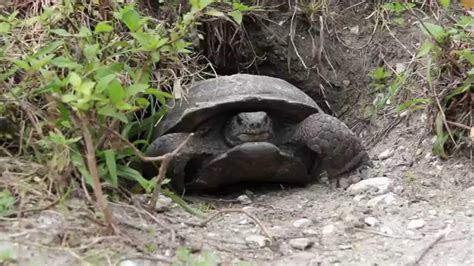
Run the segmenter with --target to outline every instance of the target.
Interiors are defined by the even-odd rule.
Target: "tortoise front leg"
[[[360,175],[355,176],[351,176],[351,173],[363,167],[372,166],[372,164],[367,153],[360,140],[343,122],[332,116],[321,113],[317,113],[308,117],[300,123],[297,127],[292,140],[304,144],[319,155],[322,159],[321,170],[326,170],[330,181],[335,187],[341,187],[346,188],[351,184],[361,180]]]

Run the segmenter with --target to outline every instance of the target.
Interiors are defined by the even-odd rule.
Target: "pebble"
[[[384,226],[380,228],[380,232],[381,232],[388,235],[392,235],[393,233],[392,229],[391,228],[387,226]]]
[[[366,224],[372,227],[376,225],[379,221],[375,218],[373,217],[366,217],[364,220],[365,224]]]
[[[312,229],[306,229],[302,231],[304,236],[305,234],[306,236],[311,235],[317,235],[318,232],[316,230]]]
[[[375,189],[377,194],[384,194],[388,192],[392,187],[392,183],[393,183],[391,179],[387,177],[374,177],[376,178],[371,178],[363,180],[348,187],[347,191],[352,194],[359,194]]]
[[[314,242],[307,238],[299,238],[297,239],[291,239],[289,242],[289,244],[292,248],[300,250],[305,250],[313,246],[314,244]]]
[[[359,202],[366,197],[364,196],[366,195],[360,194],[354,196],[354,200],[355,202]]]
[[[117,265],[122,266],[137,266],[140,264],[132,260],[125,260],[123,261],[122,261]]]
[[[259,247],[265,247],[269,242],[270,244],[270,240],[266,237],[259,235],[250,235],[245,238],[246,243],[252,246],[253,245],[255,245]]]
[[[416,220],[412,220],[408,223],[407,228],[410,229],[419,229],[425,226],[426,223],[425,222],[423,219],[414,219]]]
[[[465,189],[462,193],[465,198],[474,199],[474,186],[472,186],[470,187]]]
[[[299,228],[306,227],[312,224],[312,221],[311,220],[306,218],[301,218],[303,219],[296,220],[293,224],[293,226]]]
[[[347,226],[352,227],[358,228],[362,228],[364,227],[364,223],[362,221],[361,217],[358,217],[352,214],[349,214],[344,217],[344,221]]]
[[[168,210],[170,206],[172,203],[172,199],[164,195],[160,194],[158,198],[155,206],[155,210],[158,212],[162,212]]]
[[[325,235],[332,234],[335,230],[335,226],[332,224],[324,226],[321,230],[322,234]]]
[[[380,153],[377,158],[380,160],[385,160],[391,157],[394,153],[394,149],[390,149],[392,148],[388,149]]]
[[[373,207],[382,203],[386,205],[391,205],[395,203],[396,203],[396,198],[394,193],[390,192],[389,193],[378,196],[372,199],[367,202],[367,206],[372,207]]]
[[[237,199],[239,202],[245,205],[251,204],[252,202],[248,196],[244,194],[245,195],[240,195]]]

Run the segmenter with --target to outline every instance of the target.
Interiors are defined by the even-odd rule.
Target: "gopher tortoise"
[[[327,172],[328,177],[332,184],[338,186],[347,186],[354,177],[351,173],[371,164],[369,157],[361,142],[346,125],[336,118],[324,113],[314,100],[297,88],[284,80],[272,77],[243,74],[230,75],[196,82],[190,89],[185,99],[173,100],[167,113],[155,128],[155,139],[146,151],[146,156],[159,156],[173,151],[187,139],[186,143],[179,151],[168,167],[167,176],[171,181],[171,185],[178,191],[199,191],[216,189],[222,186],[243,183],[265,182],[303,185],[318,179],[323,170]],[[148,162],[143,165],[143,173],[146,178],[151,178],[157,175],[160,163]],[[190,133],[194,134],[187,140]]]

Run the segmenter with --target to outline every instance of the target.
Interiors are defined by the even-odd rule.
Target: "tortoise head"
[[[225,127],[224,132],[224,137],[226,141],[229,145],[234,146],[244,143],[249,142],[257,142],[268,141],[274,136],[273,125],[271,118],[267,114],[266,112],[261,111],[259,112],[243,112],[236,115],[230,118]]]

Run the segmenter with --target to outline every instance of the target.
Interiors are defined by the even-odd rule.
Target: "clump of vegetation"
[[[198,53],[193,51],[193,40],[202,36],[197,30],[201,20],[212,17],[231,20],[240,25],[245,10],[251,10],[236,0],[217,1],[213,0],[191,0],[183,6],[180,2],[166,3],[159,11],[159,17],[146,16],[138,2],[110,1],[87,2],[72,0],[66,0],[55,4],[48,1],[36,1],[31,5],[13,4],[0,12],[0,135],[9,137],[2,143],[4,155],[11,155],[13,151],[26,159],[45,165],[48,176],[56,191],[61,192],[71,183],[71,176],[82,180],[86,187],[92,188],[100,210],[108,225],[112,227],[112,220],[102,188],[104,181],[111,189],[118,189],[121,180],[128,179],[138,183],[147,194],[160,186],[164,180],[146,180],[133,166],[133,162],[139,161],[140,153],[150,143],[153,126],[166,111],[166,101],[171,98],[184,97],[186,85],[195,80],[205,77],[204,64],[200,63]],[[168,5],[179,5],[178,12],[170,14]]]
[[[384,13],[394,14],[390,21],[400,24],[403,20],[402,13],[416,20],[426,39],[419,48],[417,54],[413,54],[414,59],[421,65],[422,70],[407,69],[398,73],[394,70],[390,71],[381,67],[374,70],[370,75],[372,82],[372,89],[377,95],[374,104],[374,113],[379,111],[385,107],[390,99],[396,99],[391,103],[397,106],[397,111],[402,112],[408,110],[412,111],[422,109],[427,110],[432,118],[433,131],[436,135],[436,140],[433,146],[433,153],[444,159],[464,146],[472,145],[474,138],[472,106],[472,93],[474,86],[474,17],[466,15],[457,17],[449,16],[449,8],[459,8],[449,1],[440,1],[440,6],[428,6],[431,11],[434,7],[446,16],[440,16],[436,23],[429,22],[422,19],[419,14],[424,14],[412,3],[390,2],[380,6]],[[405,100],[401,100],[399,93],[408,79],[417,78],[416,71],[420,73],[426,86],[422,91],[412,91],[408,97],[405,94]],[[468,9],[472,8],[472,3],[468,1],[461,1],[461,7]],[[384,21],[389,20],[385,16]]]

